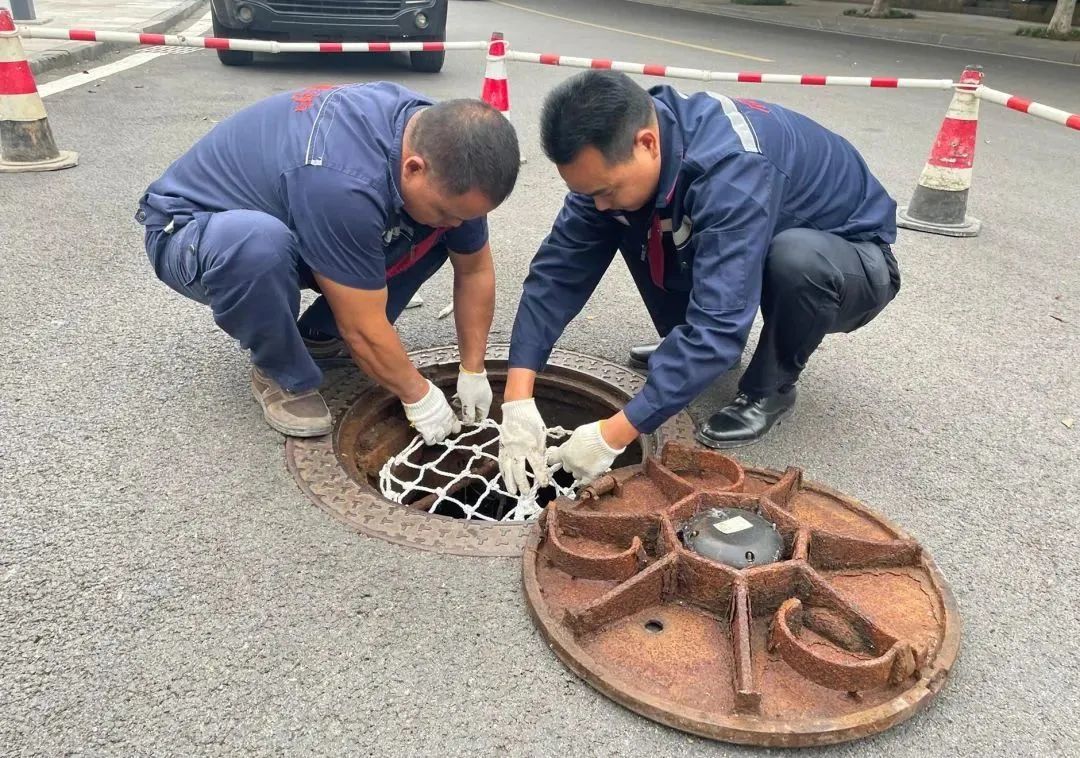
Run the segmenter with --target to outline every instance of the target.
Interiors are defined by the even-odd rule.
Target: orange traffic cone
[[[502,113],[511,123],[509,90],[506,66],[506,56],[507,44],[501,32],[493,32],[490,41],[481,98],[487,103]],[[522,148],[521,153],[521,163],[526,163],[526,157]]]
[[[482,100],[503,113],[509,113],[510,109],[509,94],[505,63],[506,45],[502,32],[493,32],[490,40],[482,92]]]
[[[56,170],[75,166],[78,161],[77,153],[58,150],[52,135],[45,109],[11,15],[7,9],[0,9],[0,173]]]
[[[984,77],[979,67],[969,67],[963,73],[909,205],[897,210],[897,223],[900,227],[943,235],[964,237],[977,236],[982,223],[965,212],[972,179],[977,133],[979,101],[974,92]]]

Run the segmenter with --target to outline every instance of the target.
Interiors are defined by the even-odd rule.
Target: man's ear
[[[428,169],[426,162],[420,155],[411,155],[403,163],[403,175],[407,178],[417,178],[423,175]]]
[[[648,151],[651,157],[655,158],[660,155],[660,146],[659,135],[656,129],[651,127],[640,129],[635,138],[635,143]]]

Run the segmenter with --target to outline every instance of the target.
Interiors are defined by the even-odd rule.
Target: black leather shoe
[[[327,361],[350,358],[350,354],[343,340],[335,337],[329,337],[325,339],[316,339],[304,336],[303,341],[310,355],[316,361]]]
[[[752,399],[741,393],[731,403],[712,415],[708,421],[697,433],[697,439],[705,446],[716,449],[728,449],[752,444],[760,440],[774,426],[792,413],[796,400],[796,391],[793,386],[789,391],[777,393],[763,399]]]
[[[648,371],[649,367],[648,362],[652,355],[659,346],[660,342],[651,344],[634,346],[629,352],[629,358],[628,363],[630,367],[642,370]],[[732,371],[741,367],[742,363],[742,355],[739,359],[728,371]]]
[[[648,369],[648,361],[659,345],[659,343],[654,343],[650,344],[635,346],[629,352],[629,362],[630,367],[640,369]]]

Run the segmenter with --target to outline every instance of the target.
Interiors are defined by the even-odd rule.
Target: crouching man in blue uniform
[[[318,390],[323,375],[315,359],[350,354],[363,371],[402,400],[409,421],[430,445],[461,428],[444,394],[415,370],[392,324],[419,287],[449,259],[454,269],[455,315],[462,359],[457,388],[466,422],[485,418],[493,398],[483,364],[494,309],[495,279],[485,216],[511,193],[518,174],[519,150],[514,130],[502,115],[478,99],[435,103],[396,84],[378,83],[316,88],[269,97],[222,122],[169,167],[143,196],[136,218],[145,226],[146,251],[158,277],[181,295],[210,306],[216,323],[252,353],[251,384],[269,425],[287,435],[316,436],[331,431],[331,415]],[[322,294],[298,320],[301,288],[315,289]]]
[[[826,333],[854,331],[874,318],[897,294],[901,281],[893,254],[895,204],[848,142],[808,118],[775,105],[709,93],[685,95],[665,85],[645,91],[623,74],[592,70],[567,81],[547,96],[542,115],[542,145],[571,190],[552,230],[532,261],[513,329],[499,464],[509,483],[524,486],[526,461],[544,483],[544,423],[532,399],[534,379],[566,325],[584,306],[617,252],[622,254],[662,341],[658,346],[634,350],[650,371],[645,387],[616,416],[577,428],[567,442],[546,456],[585,482],[597,477],[639,433],[651,433],[739,361],[759,306],[765,320],[760,339],[733,401],[713,415],[698,433],[700,442],[717,449],[755,443],[794,408],[797,378]]]

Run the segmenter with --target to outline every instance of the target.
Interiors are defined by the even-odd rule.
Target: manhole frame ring
[[[520,558],[527,544],[532,522],[508,524],[469,521],[419,512],[388,501],[365,489],[351,478],[339,461],[334,445],[338,425],[345,411],[365,392],[371,389],[372,383],[349,363],[342,362],[334,369],[328,368],[322,391],[334,417],[334,431],[321,438],[288,438],[285,447],[286,466],[299,487],[314,504],[344,524],[368,536],[422,550],[460,556]],[[581,373],[606,383],[615,391],[631,397],[645,384],[646,377],[626,367],[604,359],[556,348],[547,363],[564,370]],[[654,449],[659,450],[665,442],[675,441],[694,444],[694,424],[689,414],[684,410],[665,424],[652,436]],[[438,365],[458,362],[460,358],[456,345],[414,351],[409,354],[421,374]],[[485,358],[490,361],[507,361],[509,353],[509,344],[490,345]]]

